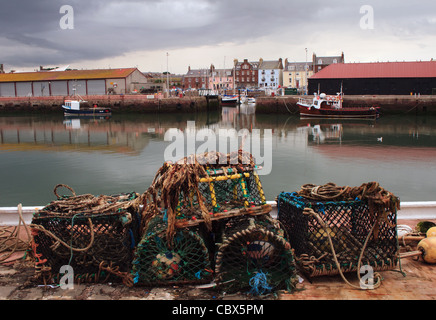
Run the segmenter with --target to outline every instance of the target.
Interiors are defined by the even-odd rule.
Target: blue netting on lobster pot
[[[323,186],[304,185],[299,192],[283,192],[277,197],[278,213],[278,219],[289,235],[288,239],[294,251],[298,265],[305,274],[312,277],[358,271],[360,266],[369,266],[374,270],[388,270],[393,269],[398,265],[399,255],[396,228],[397,209],[399,208],[399,199],[382,188],[376,183],[365,184],[359,187],[339,187],[331,183]]]

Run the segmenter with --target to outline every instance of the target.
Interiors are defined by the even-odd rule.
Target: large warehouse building
[[[0,97],[51,96],[71,96],[75,94],[84,95],[124,94],[132,92],[146,86],[147,78],[136,68],[124,68],[120,69],[75,70],[61,71],[49,71],[10,73],[0,73]]]
[[[349,95],[365,95],[369,94],[380,95],[403,95],[418,94],[425,95],[436,94],[436,61],[406,62],[355,63],[344,63],[332,64],[312,76],[309,80],[309,93],[319,92],[329,94],[335,94],[341,90],[341,84],[344,94]]]

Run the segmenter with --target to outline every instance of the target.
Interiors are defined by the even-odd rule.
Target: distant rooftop
[[[436,61],[418,61],[414,62],[386,62],[364,63],[342,63],[332,64],[326,67],[311,77],[311,79],[329,79],[352,78],[436,78]]]
[[[37,81],[45,81],[68,80],[100,79],[117,78],[124,78],[128,76],[137,69],[135,68],[122,68],[120,69],[106,69],[84,70],[55,71],[30,72],[10,73],[6,73],[0,74],[0,82],[14,82]]]
[[[260,64],[259,69],[283,69],[283,66],[282,61],[280,58],[279,60],[275,60],[271,61],[267,60],[261,60]]]

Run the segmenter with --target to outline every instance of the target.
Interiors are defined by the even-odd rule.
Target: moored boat
[[[62,106],[64,113],[65,116],[69,116],[73,115],[78,116],[106,116],[111,115],[111,109],[109,108],[103,108],[96,106],[98,105],[93,105],[93,107],[83,106],[83,104],[87,101],[79,100],[65,100],[63,105]]]
[[[300,116],[301,117],[336,118],[378,118],[379,114],[379,107],[373,106],[351,106],[343,107],[343,97],[342,93],[339,93],[335,96],[331,95],[327,95],[324,93],[319,94],[315,93],[313,100],[300,98],[297,104],[299,108]]]
[[[254,104],[256,103],[256,99],[253,97],[247,97],[245,101],[245,103],[250,104]]]
[[[224,95],[223,97],[222,95],[221,101],[222,105],[236,105],[238,102],[238,97],[236,96],[228,95]]]

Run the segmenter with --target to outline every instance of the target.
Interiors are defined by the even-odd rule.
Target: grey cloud
[[[361,5],[368,4],[374,6],[376,30],[375,35],[382,36],[387,32],[395,35],[400,38],[412,35],[419,37],[421,33],[434,33],[436,5],[431,0],[420,1],[420,5],[398,4],[399,1],[367,2],[332,0],[328,2],[319,0],[300,2],[285,0],[257,1],[251,0],[237,0],[203,1],[199,0],[143,1],[106,1],[101,0],[83,1],[18,0],[5,2],[0,12],[0,63],[27,66],[37,66],[41,64],[68,64],[83,60],[93,60],[117,56],[130,51],[191,47],[227,42],[236,44],[253,41],[262,37],[278,39],[297,44],[308,39],[314,34],[322,34],[333,39],[337,38],[343,33],[357,32],[360,16],[359,9]],[[60,15],[59,8],[64,4],[72,5],[74,12],[74,30],[61,30],[59,26]],[[16,51],[10,47],[15,43]],[[1,49],[8,45],[8,50]]]

